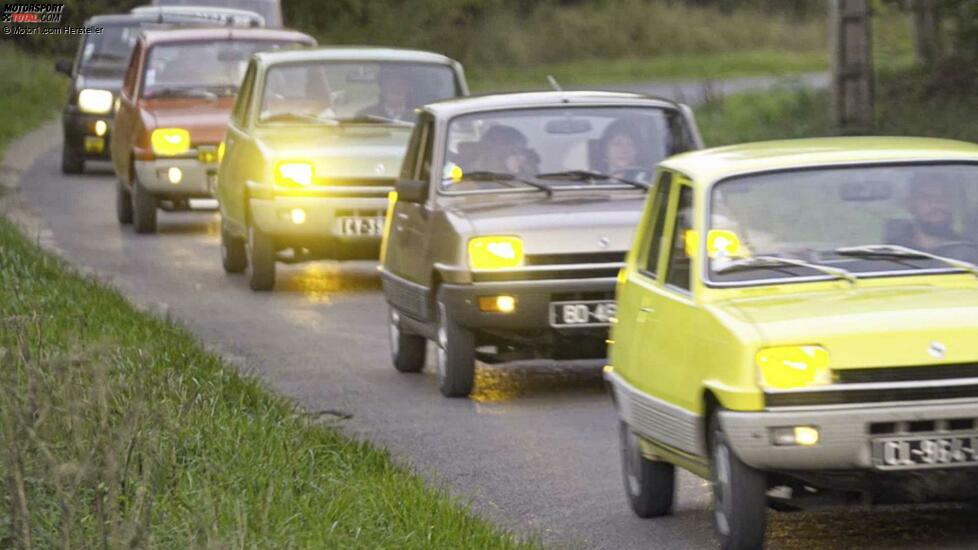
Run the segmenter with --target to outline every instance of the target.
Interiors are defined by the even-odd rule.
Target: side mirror
[[[429,185],[427,181],[402,179],[396,182],[395,189],[397,193],[398,201],[417,203],[425,203],[428,197],[428,189]]]
[[[67,76],[71,77],[72,67],[72,62],[68,60],[60,59],[55,61],[55,70]]]

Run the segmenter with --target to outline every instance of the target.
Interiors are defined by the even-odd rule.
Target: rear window
[[[164,6],[209,6],[247,10],[255,12],[263,16],[267,27],[282,27],[282,21],[280,3],[276,1],[260,0],[153,0],[153,5]]]

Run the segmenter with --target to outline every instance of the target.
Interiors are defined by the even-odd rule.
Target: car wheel
[[[722,428],[717,410],[710,418],[709,437],[715,525],[721,540],[721,549],[733,550],[762,548],[766,526],[767,510],[767,484],[765,475],[743,463],[734,453]]]
[[[117,181],[116,209],[117,219],[120,224],[124,225],[133,223],[133,207],[131,193],[126,189],[121,181]]]
[[[470,394],[474,383],[475,359],[474,335],[471,331],[458,325],[447,310],[440,297],[438,301],[437,362],[439,388],[444,397],[465,397]]]
[[[83,173],[85,163],[84,158],[66,144],[62,148],[62,160],[61,169],[64,174],[78,174]]]
[[[642,518],[656,517],[671,514],[675,489],[675,469],[673,465],[663,461],[651,460],[643,456],[639,438],[624,421],[619,421],[620,445],[624,486],[631,506],[636,515]]]
[[[421,371],[425,365],[427,340],[422,336],[406,333],[402,329],[400,325],[400,313],[394,308],[389,306],[388,324],[389,328],[389,338],[393,365],[398,371],[408,373],[416,373]]]
[[[222,265],[226,273],[240,273],[244,271],[247,265],[247,256],[245,240],[231,235],[222,222],[221,233],[221,245]]]
[[[248,266],[249,284],[252,290],[259,291],[273,290],[275,284],[276,254],[272,238],[254,226],[250,226],[248,232]]]
[[[133,223],[134,229],[136,233],[145,234],[154,233],[157,229],[157,199],[150,194],[136,181],[133,185],[132,195]]]

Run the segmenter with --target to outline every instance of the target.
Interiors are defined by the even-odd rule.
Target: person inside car
[[[356,117],[375,117],[395,121],[413,121],[414,115],[413,110],[410,106],[408,99],[412,83],[408,76],[398,71],[382,70],[378,76],[378,83],[380,88],[379,99],[377,103],[359,111]]]
[[[927,174],[917,174],[912,178],[906,208],[911,217],[910,222],[890,226],[887,242],[915,249],[937,253],[946,245],[966,241],[953,229],[956,188],[953,183],[942,178],[935,178]]]
[[[509,126],[497,125],[488,129],[478,143],[476,156],[471,170],[510,174],[516,176],[532,176],[538,172],[539,156],[531,149],[527,148],[527,138],[522,132]]]
[[[609,124],[599,142],[596,172],[610,175],[616,177],[647,183],[651,178],[651,170],[646,166],[642,166],[641,153],[643,146],[639,130],[627,120],[620,119]]]

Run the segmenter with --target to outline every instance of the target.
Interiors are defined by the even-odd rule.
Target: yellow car
[[[676,465],[712,481],[715,524],[724,548],[755,548],[764,542],[766,508],[797,509],[824,502],[895,503],[976,499],[978,472],[978,219],[978,145],[944,140],[908,138],[830,138],[748,144],[682,154],[662,162],[617,286],[617,317],[612,325],[607,376],[619,414],[625,488],[634,512],[644,518],[671,512]]]

